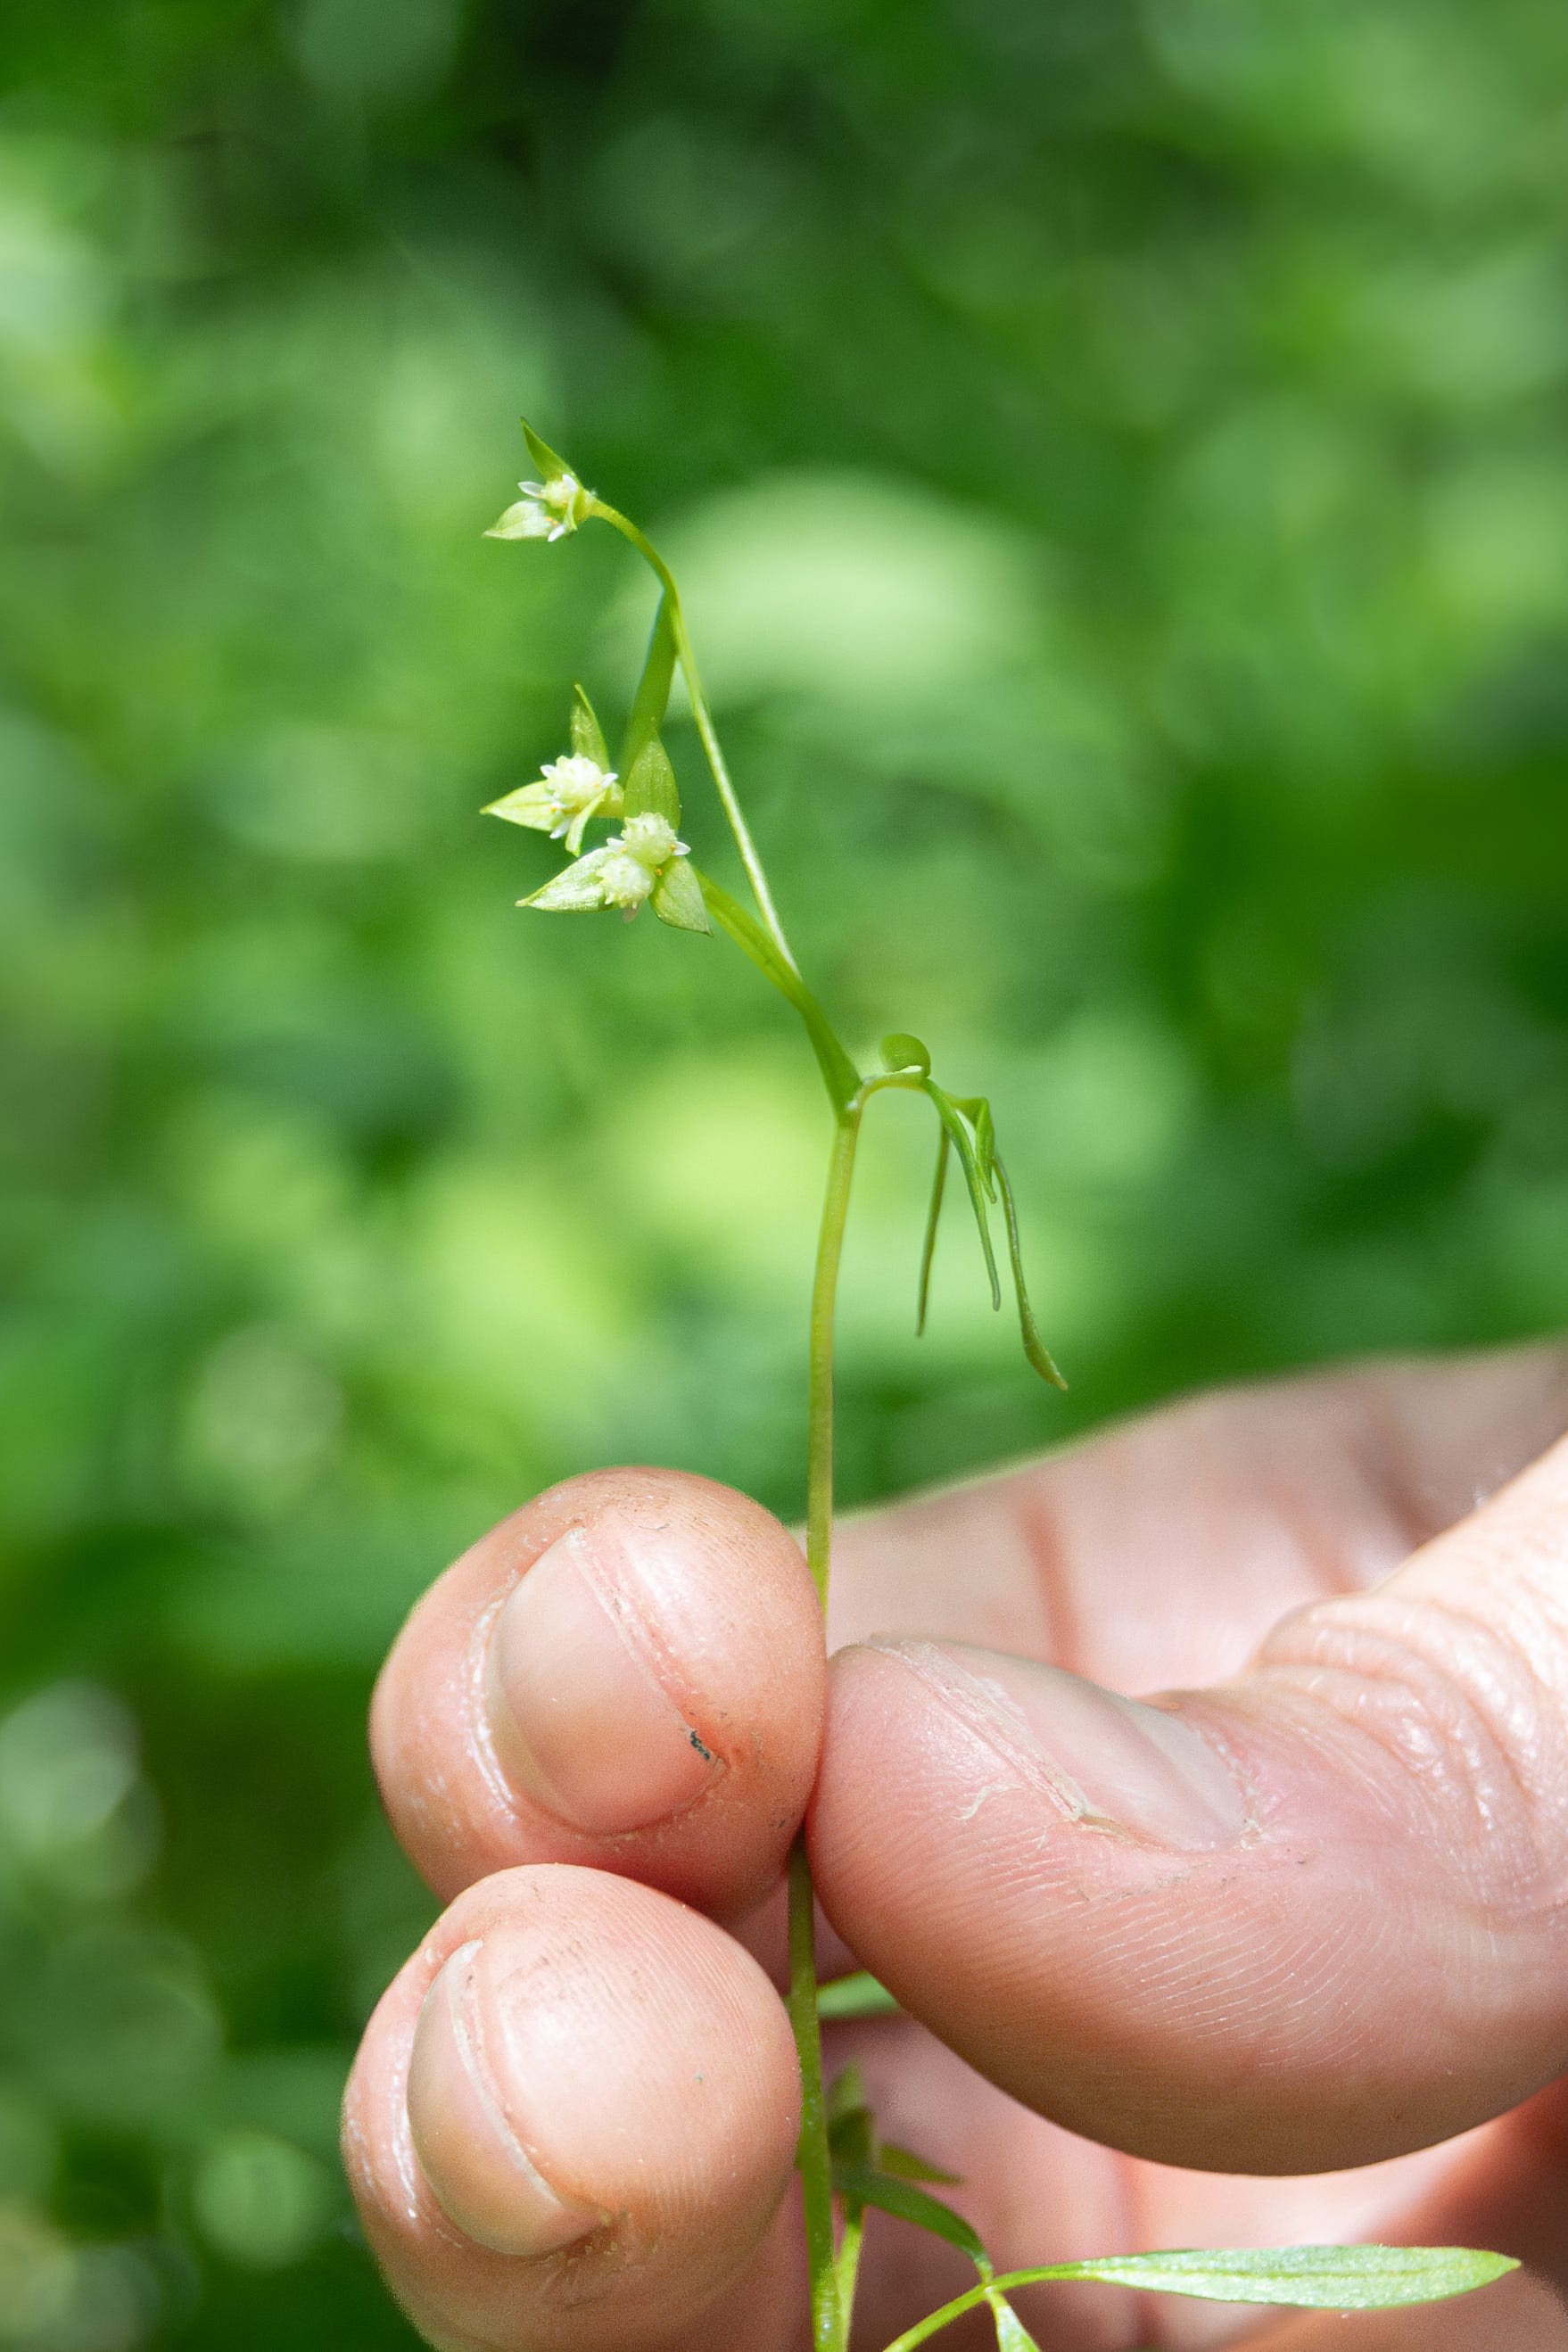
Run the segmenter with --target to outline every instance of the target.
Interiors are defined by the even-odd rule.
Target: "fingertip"
[[[691,1475],[658,1471],[611,1471],[572,1481],[541,1497],[482,1539],[424,1597],[387,1663],[373,1706],[373,1748],[389,1815],[415,1861],[443,1894],[498,1869],[540,1860],[606,1864],[728,1916],[753,1903],[776,1877],[808,1794],[820,1740],[825,1662],[819,1612],[800,1549],[774,1517],[747,1497]]]
[[[793,2044],[779,2000],[756,1965],[720,1927],[656,1892],[603,1873],[551,1865],[500,1874],[460,1898],[390,1990],[366,2034],[347,2099],[344,2147],[367,2230],[395,2288],[423,2326],[500,2346],[536,2340],[546,2312],[552,2337],[586,2345],[654,2337],[723,2292],[761,2244],[789,2177],[799,2116]],[[574,2281],[563,2323],[560,2281]]]

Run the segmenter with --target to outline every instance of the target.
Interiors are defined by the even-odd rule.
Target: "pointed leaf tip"
[[[1094,2259],[1058,2267],[1054,2275],[1102,2281],[1149,2292],[1174,2294],[1215,2301],[1342,2310],[1386,2308],[1443,2300],[1489,2284],[1519,2266],[1511,2258],[1472,2249],[1352,2245],[1218,2251],[1190,2250]]]
[[[519,419],[531,459],[539,469],[541,480],[547,483],[569,475],[577,479],[575,469],[543,440],[526,417]]]
[[[701,935],[711,935],[711,926],[699,879],[685,858],[677,858],[667,867],[655,884],[649,902],[658,919],[674,928]]]
[[[605,740],[592,705],[582,685],[578,682],[574,688],[574,698],[570,720],[570,742],[573,754],[589,759],[603,771],[609,772],[610,764]]]

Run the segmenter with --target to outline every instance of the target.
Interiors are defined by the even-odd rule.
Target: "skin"
[[[347,2100],[345,2149],[365,2225],[395,2294],[433,2342],[469,2352],[795,2352],[805,2343],[804,2264],[790,2166],[798,2108],[793,2054],[779,2006],[782,1858],[804,1816],[824,1913],[823,1970],[873,1967],[910,2014],[829,2029],[827,2066],[860,2061],[885,2133],[964,2178],[953,2195],[1005,2267],[1113,2250],[1368,2238],[1496,2246],[1529,2268],[1472,2299],[1402,2314],[1281,2317],[1080,2286],[1030,2290],[1018,2308],[1055,2352],[1248,2343],[1278,2351],[1568,2352],[1568,1352],[1542,1349],[1426,1366],[1395,1365],[1186,1402],[1020,1470],[845,1525],[837,1558],[829,1665],[795,1541],[752,1502],[698,1479],[650,1470],[603,1473],[552,1489],[480,1540],[415,1609],[377,1686],[372,1745],[393,1825],[449,1909],[385,1995],[367,2032]],[[969,2281],[952,2250],[875,2216],[868,2231],[856,2341],[875,2347]],[[1047,1665],[1158,1704],[1130,1715]],[[954,2350],[988,2340],[979,2316],[949,2334]]]

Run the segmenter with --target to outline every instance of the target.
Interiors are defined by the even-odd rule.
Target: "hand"
[[[417,1607],[384,1672],[373,1712],[375,1761],[397,1834],[450,1908],[386,1994],[367,2032],[347,2102],[346,2148],[367,2229],[396,2293],[435,2343],[469,2352],[782,2352],[804,2343],[804,2262],[790,2174],[798,2107],[793,2051],[776,1993],[781,1862],[806,1807],[828,1969],[870,1967],[911,2014],[828,2030],[828,2067],[859,2059],[884,2132],[964,2178],[954,2196],[1004,2266],[1140,2247],[1384,2237],[1498,2246],[1534,2267],[1468,2301],[1355,2322],[1247,2315],[1074,2285],[1020,2295],[1020,2312],[1057,2352],[1247,2343],[1539,2351],[1568,2346],[1568,1360],[1541,1349],[1500,1359],[1373,1370],[1186,1402],[1020,1471],[846,1525],[836,1569],[830,1669],[797,1547],[757,1505],[694,1477],[635,1470],[574,1479],[515,1514],[455,1565]],[[938,2242],[872,2216],[857,2338],[874,2347],[968,2283],[967,2265]],[[1194,1685],[1147,1708],[1110,1693]]]

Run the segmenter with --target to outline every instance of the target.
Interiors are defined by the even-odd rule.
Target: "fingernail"
[[[1247,1810],[1242,1794],[1223,1758],[1182,1718],[1167,1710],[1128,1699],[1062,1669],[953,1643],[884,1640],[874,1643],[917,1672],[960,1717],[1026,1780],[1044,1787],[1071,1822],[1183,1850],[1207,1851],[1235,1843],[1247,1826]]]
[[[692,1802],[723,1768],[666,1688],[656,1633],[661,1561],[655,1529],[639,1565],[637,1528],[600,1522],[591,1533],[574,1528],[559,1538],[527,1570],[496,1618],[485,1659],[485,1690],[491,1739],[502,1769],[513,1785],[574,1828],[600,1834],[626,1832],[660,1822]]]
[[[464,2235],[497,2253],[533,2258],[564,2248],[600,2226],[605,2216],[557,2194],[542,2176],[530,2152],[531,2086],[519,2081],[516,2053],[509,2047],[503,2013],[486,1978],[482,1945],[476,1940],[458,1948],[444,1965],[426,1997],[416,2029],[407,2088],[409,2125],[419,2165],[443,2210]]]

